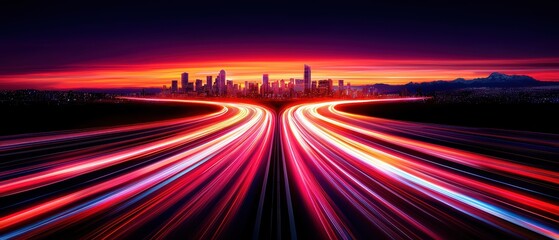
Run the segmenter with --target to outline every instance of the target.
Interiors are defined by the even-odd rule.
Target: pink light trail
[[[301,103],[286,108],[278,114],[263,105],[245,103],[167,99],[127,98],[134,101],[179,102],[220,106],[215,112],[176,119],[107,128],[85,129],[20,136],[4,136],[0,141],[0,197],[4,204],[0,209],[0,239],[53,237],[62,238],[78,233],[84,238],[98,239],[113,238],[249,238],[278,238],[315,237],[335,239],[368,238],[374,237],[446,239],[460,235],[467,238],[559,238],[559,174],[556,160],[559,155],[559,135],[550,134],[462,127],[389,120],[343,112],[345,105],[373,105],[395,101],[421,101],[421,98],[332,101]]]

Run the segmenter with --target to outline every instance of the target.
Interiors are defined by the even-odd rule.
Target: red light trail
[[[336,238],[347,239],[371,236],[371,232],[393,238],[440,238],[451,237],[457,232],[468,232],[475,228],[472,219],[509,233],[527,238],[537,237],[536,233],[552,238],[559,238],[559,208],[557,201],[558,172],[517,163],[513,160],[503,159],[430,142],[439,142],[447,145],[478,146],[496,148],[498,142],[505,149],[516,153],[534,151],[526,144],[539,144],[541,151],[556,157],[559,137],[551,135],[543,142],[538,134],[522,136],[518,133],[504,131],[492,134],[484,134],[481,130],[387,120],[356,115],[337,110],[336,106],[344,104],[359,104],[376,101],[395,101],[415,99],[387,99],[389,100],[339,101],[296,105],[284,111],[280,122],[285,156],[292,181],[318,231],[326,238]],[[529,157],[525,155],[516,155],[520,159]],[[358,224],[350,220],[360,219]],[[538,192],[530,189],[543,189]],[[479,232],[480,237],[487,233]],[[452,228],[456,232],[447,232]]]
[[[559,139],[557,135],[489,129],[480,129],[390,120],[351,114],[339,109],[346,104],[368,104],[385,101],[412,101],[420,98],[374,100],[334,101],[298,104],[287,108],[278,115],[271,109],[256,104],[168,99],[148,99],[130,98],[139,101],[186,102],[221,106],[220,110],[212,113],[171,120],[100,129],[88,129],[32,135],[7,136],[0,139],[0,198],[4,204],[0,209],[0,238],[59,237],[78,232],[85,238],[147,237],[152,238],[219,238],[238,235],[258,237],[266,236],[268,228],[289,229],[291,236],[316,236],[341,239],[380,237],[405,238],[450,238],[459,233],[467,237],[486,237],[559,238],[558,170],[556,160],[559,153]]]
[[[39,188],[46,188],[58,182],[70,180],[94,171],[99,172],[117,167],[118,171],[110,172],[93,179],[89,179],[78,187],[68,187],[52,195],[38,196],[30,206],[24,201],[4,209],[0,222],[3,238],[36,236],[38,234],[61,229],[75,221],[87,221],[100,214],[118,215],[103,222],[89,237],[119,237],[130,231],[138,230],[141,224],[153,219],[173,207],[173,214],[168,216],[159,231],[153,233],[155,237],[164,237],[191,215],[206,214],[193,236],[204,237],[219,236],[222,228],[230,222],[254,183],[259,172],[264,171],[269,158],[275,121],[274,114],[266,108],[246,104],[194,101],[201,104],[219,104],[224,107],[221,111],[207,115],[149,124],[88,132],[81,132],[28,139],[5,141],[0,144],[0,150],[2,154],[48,148],[62,147],[78,142],[82,144],[102,138],[106,143],[53,156],[54,161],[20,167],[18,162],[3,163],[14,169],[1,171],[0,196],[5,197]],[[141,99],[149,101],[169,101],[180,102],[184,100]],[[208,209],[209,201],[213,205]]]

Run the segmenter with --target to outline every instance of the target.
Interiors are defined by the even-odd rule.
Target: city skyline
[[[441,80],[425,82],[410,82],[406,84],[395,85],[385,84],[372,84],[358,85],[353,88],[351,82],[340,79],[333,79],[329,78],[321,79],[312,78],[311,66],[303,64],[302,78],[291,77],[287,79],[270,79],[269,73],[263,73],[260,81],[250,81],[246,80],[242,83],[235,83],[226,77],[226,72],[223,68],[217,74],[216,81],[212,83],[213,74],[206,76],[206,85],[201,79],[197,79],[193,82],[188,82],[189,73],[185,72],[181,73],[182,88],[178,88],[178,80],[171,80],[170,87],[164,84],[159,95],[164,96],[173,95],[187,97],[239,97],[280,99],[324,97],[345,98],[376,98],[383,95],[390,96],[419,96],[430,95],[441,92],[467,88],[488,88],[532,87],[555,86],[558,82],[545,82],[526,75],[509,75],[497,72],[493,72],[486,77],[470,79],[458,78],[451,80]],[[140,94],[144,95],[144,89]]]
[[[421,82],[437,80],[449,80],[457,78],[464,78],[468,79],[486,76],[492,72],[503,72],[508,74],[529,75],[543,81],[559,81],[559,59],[555,58],[544,58],[546,59],[458,60],[431,59],[421,60],[360,59],[309,61],[298,60],[294,61],[240,61],[224,62],[217,61],[178,63],[174,62],[157,64],[148,63],[138,64],[109,64],[93,63],[86,65],[67,66],[65,70],[49,70],[45,72],[17,74],[0,74],[0,89],[14,89],[31,88],[53,90],[58,89],[95,88],[145,87],[159,87],[165,79],[181,79],[175,75],[183,72],[187,69],[190,79],[201,79],[222,69],[227,69],[229,77],[234,83],[241,83],[261,80],[262,74],[267,73],[278,79],[287,79],[300,75],[302,65],[306,64],[314,66],[313,78],[322,79],[326,78],[350,80],[355,86],[376,83],[401,84],[412,82]]]
[[[355,85],[374,83],[402,84],[400,83],[482,77],[494,72],[528,75],[543,81],[559,81],[559,32],[555,23],[558,17],[549,4],[536,2],[525,3],[473,2],[466,3],[428,2],[403,4],[375,2],[348,4],[323,4],[300,3],[271,4],[265,3],[245,4],[231,3],[215,5],[211,3],[170,3],[164,6],[151,3],[79,6],[75,4],[14,2],[5,4],[0,15],[3,23],[0,27],[4,37],[0,41],[0,89],[19,89],[23,88],[56,89],[137,87],[159,87],[163,80],[177,78],[175,74],[189,67],[190,79],[203,79],[210,73],[226,68],[233,83],[260,80],[263,72],[280,79],[299,73],[301,64],[310,64],[317,79],[329,78],[350,81]],[[199,9],[210,9],[215,14],[209,14]]]
[[[164,84],[160,95],[165,96],[170,95],[192,97],[247,97],[284,99],[289,98],[314,97],[373,97],[373,92],[357,91],[351,88],[351,83],[349,82],[344,86],[344,79],[333,80],[331,79],[312,79],[311,65],[303,64],[303,78],[298,78],[292,77],[288,79],[273,79],[270,81],[269,73],[263,73],[261,81],[244,81],[244,84],[240,83],[235,83],[231,80],[227,78],[227,73],[223,68],[218,72],[214,82],[210,81],[215,77],[211,75],[206,76],[206,85],[201,78],[191,82],[189,82],[189,72],[182,72],[180,75],[180,88],[177,80],[171,80],[169,87]],[[334,87],[334,82],[339,83]],[[374,93],[375,96],[379,93]]]

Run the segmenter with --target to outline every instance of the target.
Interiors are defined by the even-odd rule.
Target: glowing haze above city
[[[221,68],[227,71],[228,79],[241,84],[245,81],[261,81],[262,74],[269,74],[271,80],[302,78],[303,64],[313,66],[313,79],[345,80],[356,86],[377,83],[397,84],[438,80],[468,79],[487,76],[491,72],[528,75],[543,81],[559,81],[559,34],[554,25],[550,8],[538,5],[538,12],[526,11],[524,5],[507,3],[505,12],[501,3],[466,4],[428,3],[403,5],[383,3],[337,5],[328,3],[318,4],[221,4],[219,8],[207,4],[197,3],[163,7],[150,3],[99,5],[74,5],[67,3],[33,3],[23,2],[5,6],[1,15],[3,37],[0,41],[0,89],[59,89],[90,88],[161,87],[185,72],[190,73],[190,79],[204,79],[209,75],[215,76]]]
[[[548,81],[556,80],[559,75],[559,69],[549,69],[548,65],[557,62],[557,59],[482,60],[408,59],[384,59],[328,58],[320,58],[303,60],[299,59],[279,59],[245,60],[232,58],[228,60],[194,62],[184,61],[129,64],[109,63],[87,63],[68,65],[59,70],[48,72],[36,72],[2,75],[2,88],[29,88],[38,87],[46,89],[142,87],[159,87],[163,84],[167,84],[172,79],[178,79],[181,72],[188,71],[191,79],[204,79],[209,75],[216,76],[220,69],[225,69],[228,74],[228,79],[236,83],[244,83],[244,81],[261,81],[263,73],[268,73],[271,79],[277,80],[281,79],[302,78],[303,64],[313,65],[313,79],[342,79],[355,85],[378,83],[399,84],[410,82],[419,82],[437,80],[451,80],[459,77],[468,79],[487,76],[491,72],[496,71],[512,74],[530,75],[539,80]]]

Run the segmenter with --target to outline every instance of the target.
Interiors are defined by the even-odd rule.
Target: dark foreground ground
[[[379,103],[375,103],[364,105],[351,105],[338,107],[339,110],[365,115],[383,118],[419,122],[489,128],[508,129],[539,132],[554,133],[559,133],[559,104],[481,104],[459,103],[435,103],[428,101],[423,101],[419,102]]]
[[[35,103],[22,105],[0,104],[0,112],[2,116],[0,119],[0,135],[7,135],[61,130],[111,126],[156,121],[213,112],[217,108],[209,106],[196,104],[172,103],[149,103],[115,100],[109,100],[101,102],[91,102],[61,105]]]
[[[34,102],[23,104],[11,104],[4,102],[0,105],[0,135],[6,135],[98,127],[120,125],[154,121],[181,117],[212,112],[216,110],[213,106],[179,103],[150,103],[105,99],[101,101],[86,101],[61,105],[49,103]],[[386,103],[379,103],[339,106],[339,110],[371,116],[399,120],[476,127],[507,129],[553,133],[559,133],[559,104],[551,103],[486,103],[482,104],[469,102],[442,102],[429,101]],[[294,104],[294,101],[269,101],[262,103],[279,112],[287,106]]]

